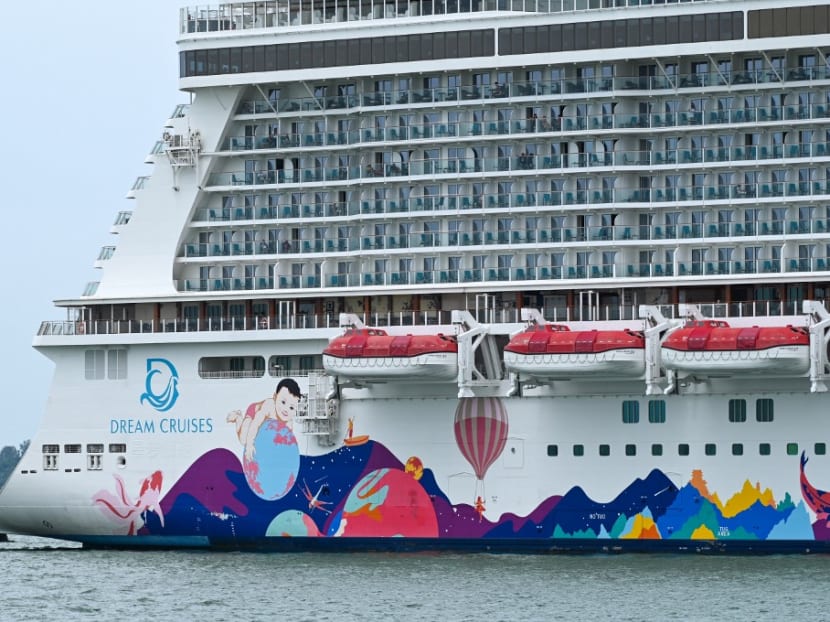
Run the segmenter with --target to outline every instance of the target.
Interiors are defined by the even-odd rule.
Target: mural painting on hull
[[[293,422],[301,395],[298,383],[287,377],[279,382],[273,396],[249,405],[244,414],[237,409],[227,415],[227,422],[235,425],[237,437],[243,446],[243,468],[248,484],[257,495],[266,500],[280,499],[295,485],[299,466],[300,456],[296,438],[293,432]]]
[[[133,501],[127,491],[127,487],[122,477],[114,475],[116,493],[105,490],[98,491],[93,497],[93,503],[121,530],[126,531],[126,535],[135,535],[146,522],[148,513],[153,512],[157,517],[160,525],[164,526],[164,517],[159,505],[163,477],[161,471],[156,471],[142,481],[137,499]]]
[[[580,486],[542,500],[529,514],[522,516],[508,512],[496,517],[485,517],[484,500],[480,495],[469,503],[453,503],[439,485],[430,466],[416,456],[398,458],[378,440],[368,440],[358,445],[344,445],[327,453],[313,456],[296,454],[297,467],[290,469],[290,487],[285,460],[277,461],[281,469],[260,469],[252,483],[245,459],[226,449],[215,449],[199,457],[161,499],[158,512],[146,512],[138,534],[181,536],[196,534],[229,541],[270,537],[383,537],[537,539],[733,540],[740,541],[830,539],[826,506],[820,505],[830,495],[811,487],[802,472],[802,500],[793,500],[788,493],[776,500],[771,490],[746,480],[741,489],[722,501],[717,493],[710,491],[702,470],[693,470],[687,483],[679,487],[658,468],[633,481],[609,502],[593,501]],[[251,429],[239,439],[245,444],[260,433]],[[262,492],[278,489],[281,494],[269,499]],[[276,477],[280,485],[272,486],[263,479]],[[820,517],[812,525],[808,507]],[[478,467],[482,475],[486,475],[485,457]],[[253,449],[257,461],[261,449],[257,444]],[[256,407],[253,415],[244,417],[257,422]],[[263,416],[261,426],[273,418]]]
[[[802,495],[808,505],[816,515],[816,520],[813,525],[815,536],[817,540],[830,540],[830,492],[818,489],[814,487],[807,477],[805,471],[805,467],[809,459],[804,451],[802,452],[800,460],[800,482]]]

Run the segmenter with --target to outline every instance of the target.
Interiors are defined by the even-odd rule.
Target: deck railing
[[[192,6],[180,10],[180,32],[184,34],[295,27],[310,24],[321,24],[383,19],[406,19],[411,17],[460,14],[488,11],[510,11],[536,13],[580,12],[605,9],[655,5],[659,8],[663,4],[653,0],[468,0],[460,2],[447,2],[443,0],[352,0],[291,2],[287,0],[259,0],[254,1]],[[710,2],[715,0],[678,0],[682,2]]]
[[[114,320],[43,321],[40,326],[37,336],[76,336],[243,331],[264,331],[310,329],[339,329],[339,314],[308,315],[298,314],[290,316],[268,316],[195,319],[172,319],[159,321]],[[728,318],[790,316],[801,315],[801,301],[754,301],[726,303],[699,303],[698,307],[706,317]],[[550,322],[638,320],[639,305],[586,305],[579,306],[561,306],[542,309],[543,316]],[[451,312],[443,310],[358,314],[364,324],[372,326],[437,326],[451,324]],[[469,310],[477,320],[484,323],[521,323],[519,308],[511,307],[506,309],[482,308]],[[678,317],[678,309],[673,305],[659,305],[665,317]]]

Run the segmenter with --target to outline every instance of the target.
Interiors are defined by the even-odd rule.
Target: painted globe
[[[298,510],[288,510],[281,513],[272,520],[267,529],[265,535],[271,537],[317,537],[321,535],[316,525],[311,517],[307,514]]]
[[[243,468],[246,479],[252,490],[260,497],[266,500],[280,499],[294,486],[300,462],[300,456],[296,438],[291,429],[282,421],[268,418],[260,427],[255,437],[253,459],[243,456]]]
[[[339,535],[355,537],[397,536],[414,537],[438,537],[438,525],[435,510],[431,499],[422,486],[412,475],[401,470],[383,468],[370,472],[356,485],[347,498],[337,527]]]

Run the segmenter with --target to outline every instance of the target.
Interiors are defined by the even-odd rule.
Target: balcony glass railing
[[[243,100],[237,109],[237,115],[264,114],[341,110],[359,107],[390,107],[426,104],[436,105],[469,101],[513,99],[531,97],[535,99],[556,98],[564,94],[601,94],[630,91],[666,92],[686,89],[695,90],[705,87],[729,87],[736,86],[792,83],[796,87],[829,80],[830,74],[828,67],[805,67],[779,72],[769,71],[666,75],[649,77],[625,76],[590,78],[564,78],[557,80],[515,81],[504,84],[466,85],[460,87],[380,91],[293,98]],[[718,117],[709,117],[693,112],[671,114],[653,115],[652,120],[671,125],[700,123],[707,119],[709,123],[748,122],[754,120],[796,119],[824,116],[825,103],[813,106],[768,107],[750,110],[741,117],[738,113],[745,109],[734,109],[716,113]],[[644,115],[638,123],[648,124],[648,115]]]
[[[481,122],[430,123],[391,127],[375,127],[343,131],[339,130],[282,134],[267,136],[230,136],[221,144],[221,151],[240,151],[336,147],[369,143],[408,142],[415,140],[439,141],[459,137],[469,137],[503,135],[552,134],[575,132],[594,132],[598,130],[639,128],[658,130],[668,128],[694,127],[703,125],[746,124],[754,125],[762,122],[826,120],[830,106],[824,104],[816,104],[808,106],[791,106],[723,109],[719,111],[701,111],[663,112],[640,115],[627,113],[574,115],[549,118],[511,119]],[[784,153],[769,157],[785,157]]]
[[[319,166],[288,169],[267,169],[267,162],[254,162],[263,166],[262,170],[211,173],[207,186],[271,186],[287,184],[332,183],[332,182],[444,175],[452,176],[546,170],[559,171],[608,167],[667,167],[673,169],[679,165],[688,165],[696,170],[701,163],[724,162],[744,163],[787,158],[826,158],[830,152],[827,144],[822,142],[773,146],[744,146],[715,149],[696,149],[686,148],[646,151],[618,151],[607,153],[572,153],[565,155],[524,154],[491,158],[450,158],[414,159],[408,162],[397,162],[359,166]]]
[[[158,321],[118,320],[72,321],[43,321],[37,332],[39,337],[68,337],[111,334],[220,331],[258,331],[291,330],[298,328],[316,328],[339,329],[339,314],[302,314],[293,315],[252,315],[197,318],[175,318]],[[698,305],[704,316],[724,318],[735,317],[792,316],[801,315],[801,301],[797,299],[783,302],[766,300],[725,303],[703,303]],[[451,322],[451,310],[421,310],[362,314],[362,320],[367,326],[447,325]],[[639,320],[638,304],[630,305],[603,305],[598,308],[597,318],[603,320]],[[551,321],[581,320],[577,307],[563,305],[541,310],[544,316]],[[513,308],[487,313],[486,322],[522,323],[519,309]],[[445,283],[453,283],[459,271],[440,271],[431,275]],[[661,305],[661,311],[667,318],[681,317],[678,308],[670,305]],[[560,269],[543,267],[534,269],[544,275]],[[358,275],[333,275],[332,279],[348,276]]]
[[[482,211],[499,213],[508,207],[514,212],[524,211],[537,212],[542,208],[564,206],[597,206],[630,203],[663,205],[676,203],[680,207],[723,202],[730,204],[768,199],[784,198],[807,201],[830,194],[830,181],[820,180],[811,182],[773,182],[651,188],[627,188],[499,193],[481,196],[467,194],[413,197],[406,199],[380,199],[314,204],[208,208],[199,209],[193,222],[221,223],[233,221],[268,221],[294,219],[351,218],[358,216],[367,217],[428,211],[449,212]]]
[[[657,224],[649,226],[641,225],[539,226],[528,228],[517,222],[512,228],[480,231],[432,231],[403,234],[389,232],[382,234],[373,233],[345,238],[332,237],[324,239],[218,243],[184,243],[180,250],[180,257],[189,258],[288,255],[303,255],[319,253],[354,255],[357,251],[381,251],[383,256],[400,251],[401,255],[409,256],[421,250],[429,254],[436,249],[465,249],[472,247],[512,249],[517,252],[529,249],[572,246],[576,248],[607,243],[609,247],[618,248],[621,242],[632,242],[631,247],[637,247],[639,242],[672,241],[672,247],[700,245],[701,241],[752,236],[760,241],[766,236],[774,237],[803,235],[826,242],[829,234],[827,217],[786,221]],[[229,288],[224,279],[218,279],[212,284],[208,281],[199,286],[205,291]],[[607,269],[603,268],[601,275],[609,276]],[[616,271],[612,276],[623,274]]]
[[[616,262],[611,264],[593,263],[586,265],[554,266],[502,267],[491,268],[400,272],[373,272],[338,274],[323,276],[279,276],[274,279],[266,277],[201,279],[185,279],[178,281],[178,291],[209,292],[285,289],[352,288],[371,286],[399,286],[435,284],[458,284],[476,282],[510,282],[552,280],[569,280],[626,279],[672,277],[700,277],[730,275],[766,275],[787,272],[827,272],[830,265],[830,258],[818,257],[786,260],[772,259],[713,261],[679,261],[675,263],[632,263]]]

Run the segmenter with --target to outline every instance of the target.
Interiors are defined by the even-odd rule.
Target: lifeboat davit
[[[809,334],[806,328],[787,326],[751,327],[731,327],[727,322],[719,320],[696,320],[688,322],[681,328],[671,333],[661,345],[661,358],[663,366],[669,369],[710,375],[742,373],[803,374],[809,370]]]
[[[430,380],[441,381],[456,380],[458,372],[457,342],[454,336],[441,334],[419,335],[389,335],[384,330],[373,328],[348,329],[344,334],[332,340],[323,353],[323,365],[325,370],[339,376],[369,382],[413,380],[419,381]]]
[[[611,377],[639,377],[645,372],[645,341],[642,333],[629,330],[600,330],[572,331],[565,325],[545,324],[531,326],[511,339],[504,351],[504,363],[510,371],[539,378],[571,378],[575,376],[592,375]]]

